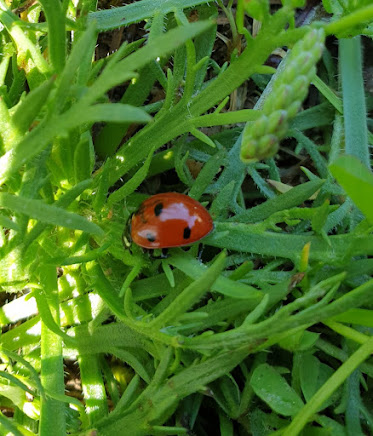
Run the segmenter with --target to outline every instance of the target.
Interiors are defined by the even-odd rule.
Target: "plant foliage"
[[[255,435],[355,435],[372,433],[373,315],[373,179],[370,160],[372,99],[364,85],[362,48],[373,36],[373,7],[370,1],[324,0],[316,8],[302,0],[284,0],[276,7],[269,1],[142,0],[120,7],[100,9],[93,0],[22,2],[18,0],[0,0],[0,287],[1,295],[0,320],[3,330],[0,340],[0,433],[25,436],[102,435],[127,434],[132,436],[188,434]],[[208,207],[216,225],[212,233],[188,249],[171,249],[167,258],[151,256],[134,245],[128,251],[121,239],[129,216],[149,194],[164,191],[185,191]],[[137,29],[134,39],[119,43],[105,56],[98,55],[106,35],[122,35],[130,25]],[[280,66],[270,62],[280,52]]]

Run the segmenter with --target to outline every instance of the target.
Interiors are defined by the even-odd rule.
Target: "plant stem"
[[[64,375],[62,351],[62,338],[47,328],[42,319],[41,326],[41,382],[46,391],[62,395],[64,394]],[[66,436],[65,408],[65,404],[49,397],[41,397],[41,412],[39,428],[39,436],[46,436],[52,435],[56,436]],[[59,301],[58,296],[56,271],[54,266],[41,266],[40,280],[48,299],[49,305],[54,317],[55,322],[59,325]]]

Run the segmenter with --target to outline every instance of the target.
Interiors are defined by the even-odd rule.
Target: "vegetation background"
[[[373,336],[373,206],[373,177],[370,166],[372,91],[373,6],[369,0],[246,0],[209,2],[202,0],[141,0],[126,4],[83,0],[0,0],[0,286],[1,294],[0,435],[214,435],[359,436],[373,433]],[[170,191],[186,193],[206,206],[214,219],[215,230],[199,243],[187,248],[170,249],[168,258],[152,257],[134,245],[125,250],[121,239],[129,216],[148,195]]]

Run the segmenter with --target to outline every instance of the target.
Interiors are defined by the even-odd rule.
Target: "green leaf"
[[[25,133],[29,128],[32,122],[36,117],[45,103],[54,84],[55,78],[56,77],[52,77],[41,85],[33,90],[18,104],[14,113],[12,117],[12,121],[19,134]]]
[[[331,376],[334,372],[332,368],[320,362],[315,356],[304,354],[299,358],[301,359],[300,368],[300,379],[301,387],[305,400],[309,401],[313,396]],[[339,394],[333,393],[324,403],[319,410],[322,410],[331,405]]]
[[[255,393],[265,402],[270,406],[273,411],[285,416],[294,416],[303,406],[303,402],[294,390],[289,385],[286,381],[274,368],[267,364],[260,364],[254,371],[250,383]]]
[[[130,105],[117,103],[113,104],[108,103],[106,104],[98,104],[87,107],[83,107],[77,106],[72,108],[66,115],[66,124],[68,124],[70,129],[85,123],[92,123],[98,121],[124,122],[145,123],[151,121],[152,117],[142,109]]]
[[[189,193],[192,198],[199,200],[202,195],[206,189],[213,180],[215,176],[218,172],[221,167],[224,163],[224,159],[227,153],[224,148],[216,153],[207,161],[198,175]]]
[[[122,200],[126,197],[133,193],[146,177],[153,155],[154,149],[152,149],[146,160],[139,170],[135,173],[131,179],[121,187],[112,194],[110,196],[108,202],[110,206]]]
[[[38,411],[36,405],[31,404],[31,407],[27,407],[26,405],[28,402],[24,390],[17,386],[13,386],[0,383],[0,387],[1,395],[5,397],[10,399],[15,405],[26,413],[30,418],[34,419],[38,419]]]
[[[314,209],[316,209],[316,210],[314,215],[311,220],[312,227],[314,231],[319,235],[325,225],[330,212],[329,205],[330,204],[329,200],[327,200],[319,207]]]
[[[236,382],[230,374],[222,377],[211,385],[211,389],[215,400],[220,406],[223,410],[229,417],[233,414],[238,410],[240,402],[240,391],[238,386]]]
[[[87,53],[93,55],[96,39],[95,23],[91,23],[88,27],[86,31],[82,34],[77,42],[73,47],[71,53],[59,78],[55,99],[55,103],[57,112],[61,112],[63,110],[65,102],[68,97],[68,92],[66,92],[74,81],[74,76],[81,65],[82,59],[86,59]]]
[[[355,324],[368,327],[373,328],[373,310],[363,309],[355,308],[357,309],[351,309],[343,313],[332,318],[333,321],[337,321],[351,324]]]
[[[46,223],[69,228],[81,230],[86,232],[98,235],[102,235],[103,231],[99,226],[87,220],[81,216],[52,205],[49,205],[40,200],[34,200],[5,193],[0,193],[0,207],[4,207],[18,213],[22,213],[40,221]]]
[[[235,188],[236,182],[235,180],[232,180],[219,191],[212,203],[209,211],[213,219],[218,218],[222,219],[226,219],[228,215],[229,209],[232,202],[233,193]]]
[[[286,259],[292,259],[295,264],[299,262],[302,250],[307,243],[311,242],[310,259],[325,262],[330,264],[334,263],[339,264],[347,257],[352,256],[365,255],[373,255],[373,236],[369,235],[365,236],[348,234],[344,235],[335,235],[329,236],[327,240],[319,236],[279,233],[259,230],[254,227],[241,223],[215,222],[215,226],[214,231],[203,240],[204,244],[228,249],[246,253],[256,253],[264,256],[277,257],[282,257]]]
[[[373,175],[371,171],[356,158],[354,156],[346,155],[340,157],[329,166],[331,173],[356,205],[366,217],[370,224],[373,225],[373,209],[372,205],[373,191]]]
[[[282,194],[278,195],[274,198],[270,199],[263,203],[237,215],[229,221],[238,221],[246,223],[252,223],[261,221],[267,218],[276,212],[295,207],[300,205],[311,197],[322,186],[325,181],[320,179],[308,182],[299,185]]]
[[[73,187],[62,196],[54,203],[54,207],[62,208],[66,208],[80,195],[87,189],[91,186],[93,180],[90,179],[82,181]],[[38,222],[27,235],[26,239],[24,241],[26,247],[42,233],[47,226],[44,222]]]
[[[0,226],[4,227],[2,228],[10,229],[14,230],[19,231],[19,225],[7,217],[2,214],[0,214]]]
[[[279,345],[283,348],[293,352],[296,351],[301,351],[306,350],[312,347],[315,343],[319,337],[318,333],[311,332],[304,330],[295,333],[291,335],[280,341],[279,340]]]
[[[96,21],[98,30],[101,31],[113,29],[123,26],[128,26],[129,24],[138,22],[153,16],[158,13],[167,14],[181,8],[189,8],[201,4],[206,3],[206,0],[183,0],[181,3],[180,0],[142,0],[141,2],[137,2],[121,7],[94,12],[89,14],[87,22]]]
[[[78,183],[82,181],[90,178],[93,170],[94,162],[94,151],[92,139],[90,132],[85,132],[81,137],[79,142],[76,147],[74,151],[74,164],[75,182]]]

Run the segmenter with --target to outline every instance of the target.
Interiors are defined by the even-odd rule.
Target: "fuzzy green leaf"
[[[371,171],[356,158],[353,156],[345,155],[334,161],[329,167],[332,174],[357,206],[363,213],[372,226],[373,224],[373,210],[372,206],[373,190],[373,175]]]
[[[34,120],[45,103],[50,92],[54,84],[55,77],[53,77],[41,85],[30,92],[20,103],[17,107],[12,117],[12,119],[14,126],[21,135],[26,132],[30,126],[33,120]]]
[[[141,2],[137,2],[121,7],[94,12],[89,14],[88,19],[89,22],[96,21],[98,30],[101,31],[113,29],[123,26],[127,26],[132,23],[136,23],[145,19],[151,17],[160,12],[165,15],[179,8],[189,8],[201,4],[206,3],[206,0],[184,0],[181,2],[178,0],[142,0]]]
[[[45,223],[56,225],[73,229],[78,229],[90,233],[99,235],[103,234],[102,229],[94,223],[90,222],[81,216],[52,205],[49,205],[40,200],[34,200],[18,196],[11,195],[7,193],[0,193],[0,207],[6,208],[18,213],[24,214]]]
[[[68,117],[69,127],[73,128],[85,123],[92,123],[98,121],[125,122],[145,123],[151,121],[151,116],[142,109],[129,105],[117,103],[118,104],[98,104],[85,108],[76,107],[69,111]],[[77,112],[79,112],[79,117],[77,117]]]
[[[297,186],[282,194],[270,199],[263,203],[233,217],[230,221],[249,223],[253,223],[261,221],[267,218],[276,212],[292,208],[300,205],[307,200],[323,185],[324,180],[318,180],[307,182]]]

